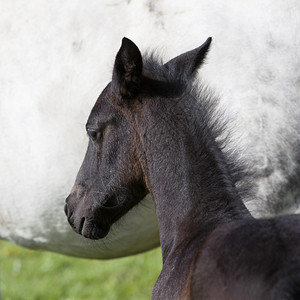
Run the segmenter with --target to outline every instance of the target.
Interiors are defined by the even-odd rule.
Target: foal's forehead
[[[108,121],[115,116],[117,112],[113,105],[112,106],[111,92],[110,94],[111,88],[111,83],[109,83],[104,89],[101,93],[96,102],[91,112],[87,123],[93,125],[91,124],[100,123],[104,123]]]

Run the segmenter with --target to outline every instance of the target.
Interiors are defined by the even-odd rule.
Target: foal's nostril
[[[65,214],[68,218],[68,208],[67,204],[65,204],[64,209]]]
[[[73,221],[72,223],[71,218],[73,214],[73,212],[70,208],[68,204],[65,204],[64,209],[65,214],[67,217],[70,224],[73,224]]]
[[[71,214],[71,212],[68,206],[68,204],[65,204],[64,209],[64,211],[67,217],[69,218]]]

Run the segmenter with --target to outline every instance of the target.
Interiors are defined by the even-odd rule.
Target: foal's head
[[[153,65],[147,61],[143,61],[140,51],[134,43],[124,37],[120,50],[116,57],[112,80],[102,92],[91,112],[86,125],[86,130],[89,137],[89,145],[83,162],[78,174],[73,188],[66,201],[65,210],[70,224],[76,232],[88,238],[94,239],[103,238],[108,234],[110,226],[141,200],[149,191],[147,187],[147,179],[145,175],[145,167],[143,163],[143,146],[141,142],[141,133],[135,125],[135,120],[139,112],[143,107],[143,103],[155,98],[155,101],[162,101],[167,98],[183,92],[184,86],[184,81],[192,80],[193,75],[206,56],[211,40],[210,38],[200,47],[176,57],[164,65]]]

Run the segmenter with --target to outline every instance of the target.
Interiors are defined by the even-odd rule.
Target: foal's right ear
[[[140,86],[142,75],[142,70],[143,66],[142,57],[140,51],[136,45],[130,40],[124,37],[122,40],[122,45],[116,56],[113,73],[112,83],[113,85],[113,90],[120,95],[122,99],[129,99],[134,97],[138,94]]]
[[[193,77],[198,69],[203,63],[208,53],[209,49],[212,39],[210,36],[201,46],[190,51],[184,53],[174,58],[165,64],[165,67],[172,70],[176,74],[182,75],[185,74],[188,78]]]

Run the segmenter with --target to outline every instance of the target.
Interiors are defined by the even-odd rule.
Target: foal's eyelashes
[[[94,141],[102,137],[102,132],[94,129],[88,128],[86,130],[89,137]]]

